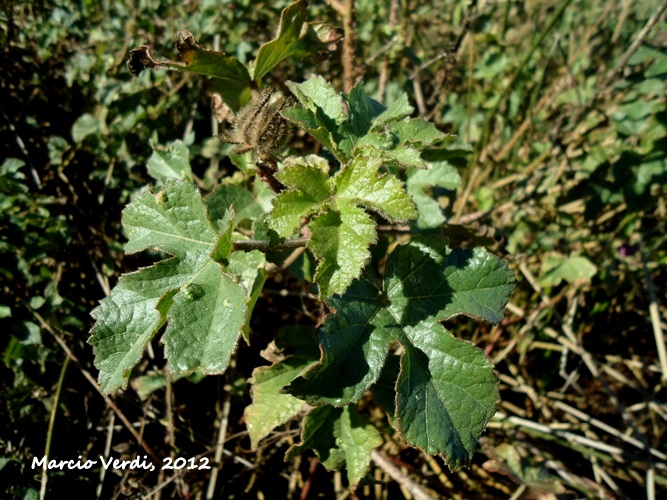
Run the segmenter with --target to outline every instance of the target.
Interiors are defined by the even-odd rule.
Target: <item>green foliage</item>
[[[281,13],[279,30],[275,39],[261,46],[258,51],[256,60],[251,67],[254,80],[260,80],[282,61],[288,59],[313,59],[321,56],[332,50],[340,37],[338,30],[332,26],[322,23],[306,23],[308,2],[304,0],[298,0],[286,8]]]
[[[288,349],[292,352],[287,358],[267,367],[260,367],[256,368],[250,381],[252,385],[252,404],[246,407],[245,412],[246,423],[251,439],[251,444],[254,449],[258,446],[260,440],[267,436],[273,429],[283,424],[298,414],[303,405],[303,401],[295,397],[279,391],[297,377],[304,369],[316,362],[319,356],[319,350],[313,338],[313,329],[304,327],[294,327],[280,332],[276,336],[275,345],[278,352]]]
[[[376,211],[391,220],[405,222],[417,216],[416,211],[409,197],[398,180],[390,174],[377,175],[381,161],[359,157],[330,178],[327,174],[329,169],[325,159],[309,156],[303,164],[297,160],[288,163],[278,175],[278,179],[290,189],[280,194],[274,201],[274,207],[269,218],[269,224],[280,236],[289,237],[307,217],[311,217],[311,237],[308,246],[320,262],[316,272],[315,281],[319,283],[321,295],[326,297],[343,292],[354,278],[358,277],[369,254],[368,246],[376,240],[375,224],[362,207]]]
[[[419,119],[408,118],[415,111],[408,103],[405,94],[387,109],[367,96],[361,84],[356,85],[348,94],[338,95],[330,84],[319,77],[312,77],[302,84],[288,83],[289,87],[299,101],[300,105],[284,111],[283,115],[304,129],[326,147],[342,164],[346,164],[358,156],[381,160],[388,166],[421,167],[426,166],[420,158],[420,150],[427,146],[454,140],[436,129],[434,125]]]
[[[58,0],[44,3],[7,2],[0,16],[3,80],[0,193],[0,411],[4,425],[0,445],[0,497],[37,497],[39,474],[23,474],[26,465],[50,445],[53,459],[104,454],[110,408],[79,370],[91,371],[94,352],[108,386],[132,387],[114,398],[114,411],[142,424],[142,439],[159,456],[197,456],[211,450],[215,422],[229,413],[225,449],[231,452],[216,486],[216,496],[294,493],[294,485],[311,485],[310,496],[330,496],[335,491],[315,465],[347,469],[350,490],[361,481],[381,430],[385,450],[439,496],[579,495],[583,497],[638,496],[667,488],[660,450],[633,443],[661,443],[662,367],[651,331],[659,325],[667,259],[665,204],[667,134],[664,23],[644,29],[661,2],[400,2],[357,1],[345,51],[334,50],[342,17],[332,2],[160,1],[93,3]],[[275,192],[257,177],[253,153],[234,154],[214,136],[208,96],[213,93],[219,128],[228,128],[231,115],[263,89],[279,89],[297,104],[282,113],[301,129],[276,155]],[[60,493],[147,495],[160,485],[179,495],[180,480],[158,484],[155,474],[105,475],[93,471],[48,471],[47,496]],[[500,264],[495,277],[509,276],[494,255],[503,255],[520,274],[509,316],[497,328],[456,314],[498,319],[509,281],[468,293],[454,270],[486,276],[475,260]],[[466,461],[499,393],[499,412],[492,420],[474,468],[431,482],[443,464],[407,447],[448,454],[450,467]],[[92,350],[85,342],[90,312],[115,283],[114,292],[95,311],[106,318],[94,327],[110,335]],[[113,450],[144,453],[115,420]],[[217,292],[246,312],[225,318],[209,301]],[[189,491],[202,491],[211,478],[205,471],[188,470]],[[130,48],[139,47],[133,68],[155,67],[134,79],[124,64]],[[435,265],[433,272],[397,266],[413,259]],[[256,367],[260,349],[276,340],[266,366]],[[381,495],[400,496],[396,482],[380,480]],[[504,382],[496,386],[490,364],[472,344],[483,347]],[[137,244],[122,258],[123,228]],[[455,284],[450,299],[438,293],[438,283]],[[401,297],[412,278],[427,285]],[[118,304],[126,311],[119,321],[109,323]],[[350,68],[356,86],[342,94]],[[147,223],[148,207],[166,219]],[[600,419],[619,431],[616,435],[598,426]],[[479,309],[479,295],[493,306]],[[79,362],[63,363],[71,351]],[[293,442],[288,463],[281,456]],[[330,375],[328,388],[317,373]],[[619,455],[632,458],[616,467]]]
[[[150,175],[157,180],[163,182],[170,178],[183,180],[192,182],[192,172],[189,160],[189,151],[186,145],[181,141],[176,141],[167,148],[165,152],[155,149],[152,155],[148,160],[147,165],[147,170]]]
[[[406,185],[408,192],[416,206],[419,216],[414,225],[420,229],[435,229],[441,227],[446,222],[446,218],[438,202],[434,197],[434,188],[441,188],[453,191],[461,184],[461,178],[459,173],[452,165],[445,161],[441,161],[433,164],[426,170],[415,170],[409,172]]]
[[[577,280],[589,282],[597,272],[597,268],[589,259],[579,256],[566,257],[559,254],[546,255],[546,257],[542,264],[540,283],[543,286],[556,286],[560,284],[563,279],[572,284]]]
[[[282,338],[295,352],[274,366],[256,370],[252,379],[253,404],[245,411],[253,447],[269,432],[298,413],[304,401],[318,407],[305,418],[301,444],[289,451],[288,458],[307,448],[314,449],[328,469],[347,465],[350,484],[357,484],[368,468],[371,449],[381,443],[378,431],[349,405],[357,403],[380,377],[386,356],[398,345],[402,348],[391,419],[409,443],[430,453],[444,454],[453,469],[469,463],[482,430],[494,412],[499,393],[491,365],[477,348],[443,330],[438,321],[464,314],[493,322],[500,321],[515,279],[504,263],[483,250],[450,250],[442,238],[417,239],[391,252],[380,288],[367,277],[359,278],[371,254],[368,247],[378,239],[373,213],[392,222],[405,223],[420,216],[394,167],[430,167],[420,156],[427,145],[443,145],[448,138],[424,120],[408,117],[413,110],[404,96],[388,109],[368,97],[360,84],[341,96],[322,78],[314,77],[301,84],[289,84],[300,103],[283,113],[325,145],[340,163],[332,165],[322,156],[289,157],[274,176],[287,188],[273,198],[267,225],[284,240],[307,227],[307,247],[319,262],[313,280],[332,312],[316,334],[323,355],[319,362],[312,347],[292,335]],[[172,257],[122,277],[109,296],[92,313],[97,321],[90,340],[95,349],[100,385],[107,392],[126,387],[132,368],[138,363],[148,343],[166,323],[162,339],[169,368],[177,376],[191,372],[220,373],[226,369],[240,333],[249,331],[250,310],[261,290],[263,259],[243,253],[235,224],[262,214],[249,208],[257,204],[232,185],[224,185],[207,199],[218,215],[212,222],[206,202],[191,184],[177,180],[191,176],[186,146],[176,142],[165,154],[156,150],[148,163],[150,173],[165,186],[155,194],[144,190],[123,212],[128,253],[151,249],[169,253]],[[414,177],[412,185],[425,209],[423,226],[434,227],[439,215],[423,189],[433,186],[455,187],[459,179],[441,162],[431,176]],[[233,208],[221,212],[224,203],[237,204],[247,215],[235,220]],[[267,251],[282,244],[269,239],[262,243]]]
[[[72,314],[74,308],[71,302],[62,297],[59,291],[60,274],[54,263],[59,254],[69,243],[72,233],[63,215],[59,214],[58,200],[49,196],[30,196],[30,188],[24,172],[26,166],[23,161],[9,157],[0,166],[0,226],[2,233],[0,240],[1,280],[15,291],[16,295],[0,297],[0,321],[4,323],[3,331],[4,335],[3,366],[11,371],[12,384],[7,373],[9,392],[13,397],[6,402],[14,406],[11,410],[26,411],[31,407],[29,400],[32,382],[30,373],[34,375],[45,371],[45,362],[50,356],[49,350],[43,347],[42,331],[34,319],[24,313],[26,306],[47,318],[59,311],[57,319],[75,324],[79,321]]]
[[[309,449],[313,449],[328,470],[335,470],[346,466],[349,483],[356,486],[366,473],[370,463],[370,451],[382,444],[382,438],[378,430],[364,417],[357,412],[353,406],[346,406],[342,408],[337,408],[330,406],[322,406],[312,410],[304,419],[301,442],[288,450],[287,459],[292,459]]]
[[[285,168],[276,176],[288,189],[275,199],[269,221],[270,227],[283,237],[289,237],[306,218],[311,218],[309,247],[320,262],[315,275],[322,298],[343,293],[352,280],[358,277],[369,255],[368,246],[376,240],[374,223],[364,209],[375,212],[391,222],[407,222],[418,217],[417,211],[402,183],[392,173],[380,173],[380,169],[394,166],[427,167],[420,157],[420,150],[429,145],[443,141],[447,137],[425,121],[408,117],[413,110],[404,96],[388,109],[367,96],[361,85],[355,86],[349,94],[337,95],[330,84],[317,76],[301,84],[289,84],[301,104],[283,112],[285,116],[304,128],[334,154],[342,166],[333,176],[329,176],[330,166],[326,159],[312,156],[286,161]],[[443,182],[434,177],[430,185]],[[430,182],[425,180],[422,187]]]
[[[499,321],[513,286],[514,277],[503,262],[480,249],[474,251],[460,250],[451,251],[438,238],[415,241],[390,253],[383,284],[379,289],[368,279],[360,280],[341,298],[331,300],[328,305],[338,313],[329,317],[316,336],[323,349],[322,361],[288,386],[287,391],[313,405],[329,404],[339,406],[358,401],[369,387],[378,380],[391,345],[397,341],[403,349],[400,374],[395,383],[395,421],[406,441],[431,453],[443,453],[453,468],[469,462],[478,437],[493,414],[498,396],[491,365],[480,351],[467,342],[454,338],[438,324],[438,320],[464,314],[495,322]]]
[[[130,52],[130,58],[127,63],[129,69],[136,75],[147,68],[160,69],[166,68],[211,77],[208,88],[218,94],[227,105],[236,110],[250,99],[250,90],[262,86],[262,78],[281,62],[286,59],[306,59],[313,60],[323,57],[334,48],[341,35],[331,26],[321,23],[313,24],[305,23],[308,3],[304,0],[298,0],[282,11],[280,25],[276,38],[260,47],[257,53],[257,58],[246,66],[235,57],[221,52],[201,48],[192,34],[186,30],[179,30],[176,36],[176,46],[184,62],[172,61],[154,53],[151,46],[145,45]]]
[[[200,370],[206,373],[220,373],[225,370],[247,319],[247,306],[263,257],[255,250],[249,259],[232,253],[231,228],[231,213],[214,226],[209,219],[203,200],[191,184],[168,180],[162,190],[154,195],[149,192],[141,193],[123,212],[123,223],[128,235],[126,252],[131,253],[150,248],[169,253],[173,257],[123,277],[110,294],[92,314],[96,321],[90,342],[95,348],[97,367],[100,371],[99,380],[102,389],[107,392],[126,387],[132,369],[142,357],[147,344],[161,327],[169,321],[163,340],[171,371],[178,375]]]

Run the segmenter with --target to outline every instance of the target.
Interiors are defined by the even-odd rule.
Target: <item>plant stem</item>
[[[429,493],[411,479],[394,465],[390,461],[383,452],[382,452],[375,449],[371,451],[371,456],[374,463],[383,470],[395,481],[407,489],[414,498],[420,500],[429,500],[433,498]]]
[[[355,66],[354,33],[355,9],[354,0],[348,0],[345,2],[344,21],[344,37],[342,60],[344,75],[344,88],[345,92],[349,92],[353,88],[355,77]]]
[[[310,238],[300,238],[292,240],[288,240],[273,246],[269,240],[238,240],[233,242],[234,251],[247,251],[258,250],[264,252],[282,251],[283,250],[292,249],[306,246]]]

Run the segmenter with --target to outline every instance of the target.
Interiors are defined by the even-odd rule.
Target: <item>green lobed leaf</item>
[[[556,253],[551,253],[546,256],[542,263],[541,270],[541,275],[539,281],[542,286],[557,286],[564,280],[570,283],[574,283],[575,281],[590,282],[591,278],[597,273],[597,268],[587,257],[574,255],[567,257],[564,255]]]
[[[226,369],[246,319],[246,290],[228,275],[222,273],[223,268],[210,260],[203,266],[195,268],[196,275],[191,277],[174,298],[174,302],[169,311],[170,322],[162,338],[165,345],[165,356],[173,373],[189,373],[199,368],[208,374],[222,373]]]
[[[432,143],[444,141],[448,136],[437,130],[433,124],[420,119],[411,119],[407,118],[400,121],[393,121],[381,126],[377,126],[377,119],[370,133],[362,137],[356,142],[353,154],[360,155],[368,155],[382,159],[387,165],[420,168],[424,169],[428,167],[421,156],[421,150]]]
[[[131,369],[139,362],[148,343],[159,329],[164,325],[169,304],[168,300],[162,300],[168,307],[158,307],[158,303],[162,297],[169,298],[164,292],[164,282],[177,287],[176,280],[172,283],[164,279],[165,275],[178,275],[180,269],[177,261],[165,261],[145,270],[123,276],[111,292],[110,296],[102,300],[100,305],[90,313],[97,322],[91,331],[90,344],[94,346],[95,357],[95,366],[99,370],[98,381],[103,392],[111,392],[119,388],[126,388]]]
[[[276,177],[289,188],[274,199],[274,207],[269,219],[270,227],[284,237],[289,237],[307,216],[313,216],[310,226],[312,233],[308,246],[319,260],[315,280],[318,284],[321,296],[326,297],[343,292],[354,278],[358,277],[369,254],[367,247],[376,240],[375,223],[362,208],[372,210],[393,221],[407,221],[418,216],[414,205],[398,179],[389,174],[378,174],[381,163],[378,159],[356,158],[331,178],[327,175],[329,164],[322,158],[312,155],[305,158],[288,161]]]
[[[320,294],[325,297],[344,291],[354,279],[359,276],[363,264],[370,255],[368,248],[370,244],[376,241],[375,223],[365,211],[348,202],[339,201],[334,209],[330,209],[316,216],[310,224],[311,236],[308,246],[319,261],[314,280],[318,283]]]
[[[450,467],[457,468],[470,462],[480,436],[489,420],[495,413],[499,394],[492,364],[484,355],[482,351],[469,342],[454,337],[435,321],[426,321],[414,326],[406,326],[403,331],[406,339],[400,342],[407,351],[401,358],[401,369],[396,388],[396,411],[397,425],[406,441],[430,454],[442,453],[446,458]]]
[[[389,124],[388,128],[395,137],[400,145],[411,145],[420,148],[445,140],[448,136],[437,129],[433,123],[420,119],[405,119],[403,120],[394,122]]]
[[[312,155],[301,160],[286,162],[285,167],[276,174],[276,178],[290,189],[281,193],[273,201],[273,209],[270,215],[269,224],[271,228],[283,237],[290,237],[304,218],[319,209],[330,198],[330,192],[328,170],[328,165],[324,159]]]
[[[382,444],[382,438],[378,430],[373,427],[366,417],[359,414],[353,406],[347,406],[340,408],[334,408],[330,406],[323,406],[312,410],[304,419],[301,442],[289,449],[286,458],[293,459],[307,449],[313,449],[327,470],[335,470],[346,466],[349,484],[355,487],[367,472],[371,459],[371,451]]]
[[[432,144],[441,143],[450,137],[437,130],[434,125],[421,119],[410,119],[409,114],[413,112],[405,94],[388,108],[367,96],[361,83],[355,85],[349,94],[338,95],[330,84],[320,77],[312,77],[299,85],[288,81],[289,88],[301,104],[284,111],[283,115],[304,129],[319,141],[344,165],[358,155],[377,157],[389,165],[426,168],[426,164],[421,158],[421,149]]]
[[[443,453],[453,468],[468,462],[486,422],[493,415],[498,394],[492,367],[481,351],[469,343],[452,337],[437,321],[462,314],[498,322],[513,286],[514,276],[504,262],[483,250],[449,249],[440,238],[415,238],[410,244],[397,248],[388,258],[383,286],[379,289],[367,279],[358,280],[351,285],[344,296],[331,298],[328,303],[337,313],[328,317],[316,334],[322,350],[321,361],[284,389],[288,393],[303,399],[312,405],[327,404],[341,406],[358,401],[369,387],[378,380],[391,346],[398,342],[403,346],[400,374],[396,383],[396,425],[411,444],[432,453]]]
[[[310,364],[291,360],[268,367],[260,367],[255,369],[249,382],[252,386],[252,395],[253,403],[245,409],[245,421],[251,441],[251,449],[256,450],[259,442],[276,428],[297,415],[304,404],[302,400],[290,395],[280,393],[279,389],[289,383]]]
[[[89,341],[94,347],[100,383],[103,391],[109,392],[126,387],[132,369],[139,361],[147,344],[168,319],[169,324],[162,337],[171,370],[176,374],[188,373],[198,369],[206,373],[219,373],[224,371],[246,320],[246,288],[225,272],[225,268],[210,256],[219,245],[217,233],[208,218],[205,204],[193,184],[168,179],[163,189],[156,195],[144,190],[123,211],[123,224],[128,235],[127,252],[132,253],[149,248],[169,253],[172,257],[122,277],[112,291],[91,314],[96,320]],[[231,222],[231,214],[225,217],[224,234]]]
[[[318,76],[313,76],[303,83],[297,84],[287,81],[287,86],[297,98],[300,104],[282,111],[282,115],[305,130],[314,137],[341,162],[347,162],[350,148],[346,141],[346,137],[344,123],[346,119],[341,96],[337,94],[330,83]],[[344,149],[347,144],[348,149]]]
[[[383,149],[382,147],[362,148],[358,148],[359,154],[367,155],[376,158],[381,159],[385,166],[409,168],[424,169],[429,167],[422,158],[421,152],[414,148],[406,146],[399,146],[389,149]]]
[[[180,139],[168,144],[164,150],[153,145],[153,152],[147,163],[147,169],[149,174],[156,180],[163,182],[169,178],[192,182],[193,178],[189,160],[189,149]]]
[[[400,318],[405,322],[414,323],[426,318],[446,319],[462,314],[497,324],[504,318],[503,312],[514,285],[514,275],[505,262],[481,248],[467,249],[461,248],[449,249],[442,238],[415,238],[393,258],[388,259],[385,277],[385,292],[395,310],[401,312]]]
[[[280,392],[281,388],[288,384],[310,365],[317,361],[319,350],[312,337],[313,329],[309,327],[293,327],[288,330],[280,331],[276,338],[276,347],[281,348],[291,348],[292,352],[287,358],[268,367],[259,367],[254,370],[250,383],[252,387],[252,403],[246,408],[244,413],[248,430],[251,440],[251,449],[256,449],[260,440],[267,436],[272,430],[298,414],[304,404],[302,400]]]
[[[321,119],[328,125],[335,125],[344,122],[346,119],[342,98],[335,90],[332,85],[319,75],[313,75],[307,80],[301,83],[287,82],[288,87],[297,98],[303,107],[313,112],[317,112],[317,116]]]
[[[417,217],[417,212],[415,207],[400,181],[391,174],[377,175],[382,162],[376,158],[355,157],[353,161],[336,174],[334,180],[336,188],[335,194],[338,199],[348,200],[380,213],[383,217],[395,222],[406,222]]]

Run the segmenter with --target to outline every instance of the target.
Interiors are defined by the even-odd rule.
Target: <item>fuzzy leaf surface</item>
[[[377,158],[389,165],[423,168],[428,167],[421,158],[421,150],[426,147],[440,143],[453,138],[441,132],[432,124],[421,119],[413,119],[408,116],[415,110],[408,104],[407,96],[403,95],[394,103],[387,108],[366,95],[362,83],[356,84],[348,94],[337,94],[330,83],[319,77],[312,77],[299,85],[288,81],[288,86],[300,103],[282,113],[285,117],[304,129],[314,137],[336,157],[341,163],[346,164],[358,156]]]
[[[328,165],[324,159],[314,156],[289,162],[277,175],[277,179],[290,188],[277,196],[273,202],[274,207],[269,219],[270,227],[283,237],[289,237],[300,225],[306,217],[313,216],[310,226],[312,232],[308,247],[319,260],[315,281],[319,284],[321,296],[328,297],[344,291],[354,278],[358,277],[369,254],[368,247],[376,240],[375,223],[365,211],[376,211],[389,220],[404,222],[417,217],[417,212],[402,183],[391,174],[379,174],[381,160],[357,157],[332,177],[328,177]]]
[[[308,247],[320,262],[317,268],[314,280],[320,286],[320,294],[327,297],[345,290],[354,278],[358,277],[364,263],[370,254],[368,247],[376,241],[375,223],[365,211],[352,203],[343,200],[336,203],[336,208],[325,211],[312,220],[310,227],[312,233]]]
[[[430,453],[443,453],[453,468],[468,462],[487,421],[494,413],[498,394],[491,364],[479,349],[467,342],[453,337],[437,321],[464,314],[495,322],[501,319],[515,278],[504,262],[483,250],[449,249],[441,239],[415,238],[410,244],[400,247],[389,256],[381,290],[366,278],[355,281],[343,296],[330,299],[328,304],[337,312],[329,316],[316,335],[323,353],[320,362],[291,383],[285,390],[313,405],[327,404],[341,406],[358,401],[372,384],[377,382],[392,344],[399,343],[404,347],[399,377],[396,382],[396,400],[395,417],[398,428],[410,443]]]
[[[273,209],[270,215],[270,227],[283,237],[291,236],[304,218],[320,209],[329,199],[331,195],[328,172],[328,165],[325,160],[311,155],[300,162],[287,162],[286,167],[276,174],[276,178],[289,188],[273,200]]]
[[[417,217],[418,214],[410,197],[405,190],[403,183],[391,174],[377,174],[382,162],[378,158],[372,158],[356,157],[350,164],[336,174],[334,179],[336,198],[351,201],[379,213],[384,217],[394,222],[406,222]]]
[[[229,246],[219,244],[217,232],[209,220],[205,204],[195,187],[189,183],[167,180],[163,189],[155,195],[144,190],[123,211],[123,224],[128,236],[126,251],[132,253],[151,248],[173,256],[153,265],[122,276],[112,291],[91,314],[96,320],[89,341],[94,347],[101,388],[107,393],[126,386],[132,369],[139,361],[147,344],[164,324],[169,322],[162,338],[171,371],[175,374],[184,374],[199,369],[206,373],[220,373],[225,370],[246,320],[246,289],[227,273],[220,261],[235,261],[230,246],[224,254],[219,250]],[[232,218],[228,214],[221,238],[228,237],[227,230]],[[217,261],[209,255],[219,252]]]
[[[316,139],[335,156],[339,161],[344,162],[348,159],[350,148],[349,140],[346,140],[346,128],[345,124],[346,118],[341,96],[337,94],[332,85],[321,77],[314,76],[299,85],[292,82],[286,83],[301,105],[294,106],[283,111],[282,115],[305,130]]]
[[[357,155],[363,154],[368,156],[381,158],[386,164],[390,165],[426,169],[428,166],[421,157],[421,150],[427,146],[449,140],[447,135],[439,131],[433,124],[420,119],[404,118],[399,121],[394,120],[402,115],[396,109],[395,114],[386,112],[377,117],[373,122],[370,133],[366,134],[357,141],[353,153]]]

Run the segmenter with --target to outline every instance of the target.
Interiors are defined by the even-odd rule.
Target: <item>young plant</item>
[[[346,94],[338,94],[325,79],[315,76],[301,83],[286,83],[291,95],[265,90],[237,112],[237,123],[225,140],[239,144],[236,151],[254,153],[260,177],[278,193],[262,188],[263,183],[223,184],[205,199],[193,184],[186,147],[177,141],[167,153],[156,152],[148,165],[161,187],[143,190],[122,212],[129,254],[152,248],[170,256],[154,265],[122,276],[112,291],[91,314],[97,321],[91,332],[101,387],[106,393],[125,388],[148,343],[161,331],[168,368],[176,377],[198,371],[208,374],[224,373],[241,335],[248,342],[249,320],[267,278],[265,253],[305,246],[318,263],[312,281],[329,312],[318,328],[296,326],[276,334],[275,345],[291,354],[269,367],[257,367],[251,380],[253,401],[245,415],[253,447],[276,427],[297,415],[305,402],[314,407],[304,418],[301,443],[288,450],[288,458],[313,448],[327,468],[347,467],[350,484],[355,486],[367,471],[371,450],[382,443],[381,434],[355,406],[369,391],[387,412],[390,421],[408,443],[432,454],[443,454],[452,469],[468,464],[499,397],[492,364],[476,346],[449,333],[439,322],[463,314],[492,322],[501,321],[515,278],[504,262],[483,249],[450,248],[436,230],[443,220],[439,204],[425,192],[434,186],[457,187],[458,175],[446,162],[427,163],[421,156],[426,147],[445,150],[452,139],[424,120],[411,118],[413,111],[405,95],[386,108],[367,96],[361,83]],[[234,96],[221,96],[232,104],[249,101],[243,97],[283,57],[305,54],[301,41],[313,29],[303,27],[304,2],[297,2],[284,10],[277,39],[262,47],[249,70],[227,56],[197,48],[194,58],[184,57],[188,66],[162,62],[162,66],[184,68],[207,61],[207,75],[247,74],[247,86],[238,84]],[[327,154],[291,155],[278,162],[277,152],[295,127],[304,130],[320,143]],[[378,220],[411,225],[414,235],[398,240],[378,233]],[[252,240],[238,229],[252,227]],[[301,47],[302,52],[286,50],[284,44]],[[407,171],[407,185],[400,178]]]

